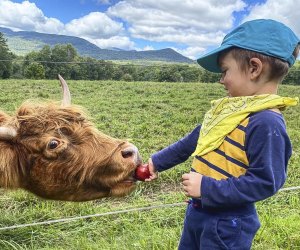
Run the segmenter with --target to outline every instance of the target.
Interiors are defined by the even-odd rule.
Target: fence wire
[[[30,227],[35,226],[48,225],[56,223],[68,223],[77,220],[87,219],[91,218],[100,217],[111,215],[121,214],[133,212],[137,212],[156,209],[162,209],[166,208],[182,206],[188,204],[185,202],[178,202],[180,203],[162,204],[144,207],[134,208],[121,210],[95,214],[64,218],[51,220],[44,221],[25,224],[21,224],[10,226],[2,227],[1,226],[0,231],[7,230],[11,230],[21,228]],[[300,190],[300,186],[296,186],[294,187],[289,187],[280,189],[279,192],[296,190]]]

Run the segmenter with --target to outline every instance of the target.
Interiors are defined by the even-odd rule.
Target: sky
[[[192,59],[196,59],[203,54],[214,48],[219,46],[223,38],[227,33],[238,25],[246,21],[259,18],[270,18],[286,23],[300,38],[300,16],[299,12],[300,0],[188,0],[125,0],[121,1],[111,0],[0,0],[0,26],[9,28],[15,31],[34,31],[44,33],[67,35],[81,37],[95,44],[101,48],[118,48],[126,50],[139,50],[137,51],[171,48],[183,55]]]

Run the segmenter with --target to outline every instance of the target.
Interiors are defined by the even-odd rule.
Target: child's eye
[[[222,70],[221,72],[222,76],[222,78],[226,75],[227,69],[226,70]]]

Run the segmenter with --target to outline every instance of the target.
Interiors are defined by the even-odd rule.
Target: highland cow
[[[63,78],[59,76],[63,89],[63,100],[61,105],[51,102],[39,104],[27,101],[21,105],[14,116],[10,116],[0,110],[0,188],[21,188],[47,199],[71,201],[86,201],[111,196],[125,196],[135,189],[134,171],[141,161],[137,148],[127,141],[113,138],[98,131],[85,114],[82,108],[71,104],[69,89]]]

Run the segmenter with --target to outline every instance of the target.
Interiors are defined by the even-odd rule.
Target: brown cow
[[[23,103],[14,116],[10,116],[0,111],[0,187],[7,188],[22,188],[44,198],[57,200],[84,201],[111,196],[123,196],[130,193],[135,188],[134,171],[141,161],[137,148],[128,142],[123,140],[115,139],[100,132],[93,125],[80,107],[71,105],[68,87],[63,79],[59,76],[63,89],[64,95],[62,105],[54,103],[44,103],[40,104],[27,102]]]

